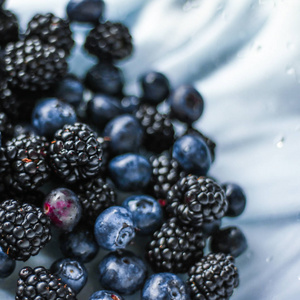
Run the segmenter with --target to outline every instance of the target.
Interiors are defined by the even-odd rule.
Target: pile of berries
[[[150,70],[138,79],[142,91],[141,95],[126,95],[123,91],[125,80],[121,69],[117,67],[117,61],[131,57],[134,44],[128,28],[123,24],[104,20],[103,13],[105,6],[103,0],[70,0],[66,10],[69,19],[62,19],[50,13],[33,15],[24,34],[20,34],[17,17],[10,11],[0,8],[0,124],[1,138],[0,161],[0,278],[8,277],[14,271],[17,260],[26,261],[46,247],[54,231],[60,232],[55,244],[61,249],[62,257],[50,266],[26,266],[19,270],[19,279],[16,285],[16,299],[75,299],[86,283],[88,272],[84,264],[96,258],[99,248],[110,251],[99,263],[99,291],[90,291],[90,300],[119,299],[141,290],[141,299],[180,299],[214,300],[229,299],[240,280],[234,259],[247,249],[246,237],[238,227],[221,228],[222,217],[238,217],[246,206],[246,197],[241,187],[234,183],[221,183],[208,175],[211,165],[215,159],[215,142],[193,127],[204,111],[204,101],[200,93],[191,85],[172,87],[165,74]],[[84,79],[68,73],[67,57],[71,55],[74,44],[70,22],[92,23],[94,27],[87,36],[84,46],[87,55],[97,56],[99,62],[89,70]],[[145,252],[143,258],[125,248],[133,243],[138,235],[145,237],[137,247]],[[174,119],[182,131],[174,130]],[[162,102],[167,109],[162,113]],[[88,100],[84,95],[93,95]]]

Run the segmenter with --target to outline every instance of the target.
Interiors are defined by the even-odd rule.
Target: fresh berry
[[[0,76],[0,111],[6,113],[9,118],[14,119],[19,119],[18,105],[19,106],[21,105],[18,103],[16,95],[14,94],[8,85],[7,78],[4,76]]]
[[[65,259],[60,259],[54,262],[51,267],[50,269],[52,274],[56,276],[61,279],[61,281],[69,286],[74,292],[74,293],[78,294],[86,284],[88,278],[88,274],[86,269],[84,265],[78,261],[74,259],[68,258],[63,258]]]
[[[128,251],[120,251],[112,252],[105,256],[99,265],[100,278],[100,282],[103,287],[107,289],[116,291],[120,293],[120,294],[129,295],[142,288],[147,276],[147,269],[145,264],[142,259],[138,257],[132,253]]]
[[[100,291],[96,291],[98,292],[93,293],[89,299],[90,300],[124,300],[124,298],[115,292],[114,291],[102,290]]]
[[[226,215],[227,216],[232,217],[236,217],[242,214],[245,208],[246,204],[246,196],[243,190],[239,185],[232,183],[224,183],[226,184],[222,184],[222,188],[224,189],[228,203],[228,209]]]
[[[132,42],[132,38],[128,29],[124,24],[120,23],[114,23],[107,21],[108,22],[98,24],[95,28],[91,30],[86,39],[85,45],[84,45],[86,49],[89,53],[94,55],[101,59],[123,59],[127,57],[132,53],[133,47]]]
[[[155,272],[165,272],[184,273],[197,261],[203,256],[203,249],[205,246],[205,239],[201,231],[187,226],[181,225],[176,218],[171,218],[164,223],[160,229],[153,234],[151,242],[147,245],[147,258]]]
[[[179,180],[171,189],[168,194],[167,200],[168,204],[166,208],[168,215],[175,216],[184,224],[197,227],[200,226],[205,222],[211,222],[220,219],[225,215],[228,206],[224,191],[214,180],[206,177],[199,177],[192,175],[190,175]]]
[[[79,221],[82,215],[82,208],[79,200],[77,195],[72,191],[66,188],[58,188],[51,191],[46,197],[44,201],[43,208],[46,215],[50,218],[52,223],[57,227],[63,231],[72,231]]]
[[[186,284],[181,278],[174,274],[165,272],[167,273],[162,273],[154,274],[146,281],[142,291],[142,299],[145,300],[190,300],[189,291]]]
[[[147,187],[150,181],[151,177],[151,166],[147,159],[140,155],[129,153],[117,156],[110,161],[109,166],[109,173],[111,178],[117,187],[118,188],[123,191],[138,191],[142,190]]]
[[[36,299],[45,300],[55,299],[58,300],[76,300],[76,296],[72,289],[66,284],[62,282],[62,280],[56,276],[50,273],[50,271],[41,266],[33,269],[30,267],[25,267],[20,270],[19,274],[19,278],[17,283],[16,300],[38,300]]]
[[[22,204],[20,202],[10,199],[12,200],[6,200],[0,203],[0,246],[4,252],[8,254],[12,259],[26,261],[32,256],[37,255],[42,248],[51,240],[50,221],[48,217],[43,213],[41,209],[32,205],[26,203]]]
[[[66,124],[73,124],[77,121],[77,117],[74,108],[70,105],[61,101],[56,98],[46,98],[37,103],[33,111],[32,116],[32,122],[33,126],[37,132],[39,134],[44,136],[53,137],[54,133]]]
[[[190,268],[189,273],[189,277],[187,283],[189,285],[191,292],[191,298],[197,300],[205,300],[210,299],[223,300],[227,300],[233,294],[234,288],[238,287],[239,281],[239,276],[238,271],[234,263],[234,258],[231,256],[227,256],[221,252],[217,254],[210,254],[204,257],[198,262]]]
[[[122,98],[121,103],[122,109],[127,113],[135,113],[138,109],[140,105],[140,98],[139,98],[135,96],[126,96]]]
[[[72,37],[72,33],[69,26],[69,22],[60,18],[56,16],[51,13],[45,14],[37,14],[32,18],[28,24],[27,30],[25,34],[26,38],[31,37],[36,37],[40,39],[44,43],[53,46],[57,49],[62,49],[68,54],[69,54],[74,44]]]
[[[126,247],[132,240],[135,236],[135,230],[132,213],[124,207],[117,206],[113,206],[108,208],[101,213],[96,220],[94,230],[95,237],[97,242],[99,246],[107,250],[113,250],[122,249]]]
[[[66,125],[55,133],[54,138],[49,148],[49,156],[50,164],[55,174],[67,183],[72,184],[95,176],[100,172],[102,155],[102,151],[96,135],[88,125],[81,123],[76,123],[73,125]]]
[[[113,153],[118,155],[119,154],[131,152],[134,153],[138,151],[142,143],[143,137],[143,130],[140,124],[134,116],[127,114],[118,116],[113,119],[105,126],[103,136],[109,138],[110,142],[110,147]]]
[[[13,259],[3,251],[3,250],[0,246],[0,279],[5,278],[11,275],[15,269],[16,263],[17,262]]]
[[[212,235],[219,230],[220,227],[222,222],[221,219],[216,220],[211,222],[205,222],[203,223],[201,228],[203,233],[206,237],[208,237]]]
[[[0,113],[0,129],[1,135],[2,145],[4,145],[6,141],[10,140],[13,137],[14,133],[14,126],[6,114],[7,113],[1,112]]]
[[[153,198],[147,195],[134,195],[136,196],[131,196],[127,198],[123,201],[122,206],[129,210],[132,214],[133,220],[137,230],[137,233],[144,235],[152,234],[156,230],[161,226],[163,219],[163,212],[161,207],[159,203]]]
[[[12,11],[0,9],[0,47],[4,47],[10,42],[15,42],[18,40],[19,32],[19,27],[18,20],[16,16]]]

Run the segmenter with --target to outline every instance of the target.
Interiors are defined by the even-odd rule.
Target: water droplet
[[[266,262],[269,263],[272,261],[273,261],[273,256],[270,256],[266,258]]]
[[[276,137],[274,141],[277,148],[279,148],[279,149],[283,147],[284,145],[285,140],[284,136],[280,135],[281,136]]]

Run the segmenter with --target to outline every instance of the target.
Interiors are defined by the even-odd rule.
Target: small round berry
[[[98,291],[91,295],[92,296],[88,299],[91,300],[124,300],[124,298],[116,293],[117,292],[105,290],[100,290],[102,291]]]
[[[139,98],[135,96],[126,96],[122,98],[121,103],[122,109],[127,113],[135,113],[138,109],[140,105],[140,98]]]
[[[227,216],[232,217],[236,217],[242,214],[245,208],[246,204],[246,198],[245,194],[243,190],[239,185],[232,183],[224,183],[226,184],[222,184],[222,188],[224,189],[228,203],[228,209],[226,215]]]
[[[0,278],[5,278],[9,276],[13,273],[14,270],[16,265],[16,261],[9,257],[9,255],[3,251],[3,250],[0,246]]]

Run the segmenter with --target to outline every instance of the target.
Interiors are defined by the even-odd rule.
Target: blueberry
[[[44,201],[44,213],[49,216],[53,224],[57,227],[64,231],[72,231],[73,229],[78,223],[82,215],[82,208],[79,200],[76,194],[72,191],[66,188],[58,188],[51,191],[46,197]]]
[[[122,249],[126,247],[131,241],[135,236],[135,229],[132,214],[130,211],[123,207],[117,206],[113,206],[108,208],[101,213],[96,220],[94,228],[94,232],[96,240],[100,247],[109,250],[113,250]]]
[[[60,248],[62,252],[65,257],[74,258],[84,263],[90,262],[91,260],[95,258],[98,252],[99,247],[94,237],[94,235],[88,228],[82,227],[77,226],[73,232],[69,233],[63,233],[60,237]]]
[[[204,235],[208,237],[212,235],[213,234],[218,231],[221,225],[221,219],[220,219],[207,223],[208,222],[203,223],[202,228]]]
[[[32,122],[33,126],[38,133],[39,134],[45,136],[53,136],[55,132],[66,124],[74,124],[77,120],[76,114],[74,108],[70,105],[61,101],[56,98],[46,98],[39,102],[35,107],[32,114]]]
[[[14,270],[16,265],[16,261],[11,258],[6,254],[0,246],[0,278],[5,278],[9,276],[13,273]]]
[[[135,96],[126,96],[122,98],[121,103],[122,109],[127,113],[133,113],[137,111],[139,107],[140,103],[140,98],[139,98]]]
[[[171,115],[181,121],[190,124],[194,122],[199,119],[203,112],[204,106],[204,102],[202,97],[199,93],[194,87],[186,85],[181,85],[173,91],[168,99],[170,105],[171,111]]]
[[[117,95],[121,94],[124,84],[124,78],[121,69],[110,63],[106,62],[101,62],[94,66],[87,72],[85,80],[86,86],[93,91],[98,93],[102,93],[110,95]]]
[[[83,22],[90,23],[97,23],[101,17],[103,13],[104,7],[104,2],[101,0],[70,0],[68,4],[66,9],[68,17],[71,21]]]
[[[98,291],[91,295],[92,296],[88,299],[91,300],[124,300],[124,298],[116,293],[112,291],[104,290],[100,290],[102,291]]]
[[[60,259],[54,262],[51,267],[50,269],[52,273],[58,277],[66,284],[77,294],[80,292],[85,285],[87,281],[88,275],[88,273],[84,265],[78,261],[74,259],[68,258],[63,258],[65,259]]]
[[[134,196],[130,196],[121,204],[132,213],[134,223],[138,230],[137,232],[144,235],[150,234],[159,228],[162,223],[163,218],[163,214],[162,209],[159,203],[153,198],[147,195],[138,195]]]
[[[228,203],[228,209],[226,213],[226,216],[232,217],[236,217],[240,215],[241,215],[245,208],[246,204],[246,198],[245,194],[243,190],[239,185],[232,183],[226,183],[221,185],[225,192]]]
[[[211,251],[216,253],[221,252],[227,254],[229,254],[235,257],[237,257],[243,253],[247,248],[247,241],[245,236],[241,230],[239,228],[235,227],[227,227],[216,232],[212,235],[210,243],[210,247]]]
[[[119,100],[115,97],[103,94],[95,94],[93,98],[88,102],[87,111],[88,109],[88,114],[92,122],[96,125],[100,127],[104,126],[106,123],[115,117],[123,113],[123,111]]]
[[[137,191],[141,190],[147,186],[151,178],[152,171],[151,166],[147,159],[140,155],[129,153],[117,156],[110,161],[109,166],[109,170],[110,176],[113,181],[117,187],[121,190],[126,191]]]
[[[143,99],[147,102],[154,104],[152,105],[156,105],[158,104],[167,98],[170,92],[170,86],[169,82],[167,78],[164,74],[157,72],[153,71],[149,71],[140,78],[140,83],[143,90]]]
[[[68,103],[76,107],[80,104],[83,99],[83,97],[84,87],[82,83],[75,75],[69,74],[60,81],[56,87],[55,92],[55,96],[59,99],[63,100]]]
[[[128,295],[133,293],[138,290],[141,289],[147,276],[147,269],[145,264],[142,259],[141,259],[132,253],[128,251],[115,251],[117,252],[112,252],[103,258],[99,265],[100,278],[100,282],[103,287],[107,289],[114,290],[122,294]]]
[[[143,134],[143,130],[140,124],[137,119],[133,116],[127,114],[116,117],[109,122],[106,126],[103,133],[105,137],[109,137],[111,143],[110,144],[111,150],[116,154],[120,154],[128,152],[137,152],[142,144]]]
[[[184,281],[176,275],[171,273],[157,273],[159,274],[154,274],[146,281],[142,291],[142,299],[145,300],[189,300],[190,298],[189,292],[187,287]]]
[[[210,167],[211,163],[211,157],[209,149],[206,143],[200,136],[185,135],[180,138],[174,143],[173,148],[172,154],[173,158],[177,160],[183,169],[187,172],[192,174],[201,176],[206,175]]]

